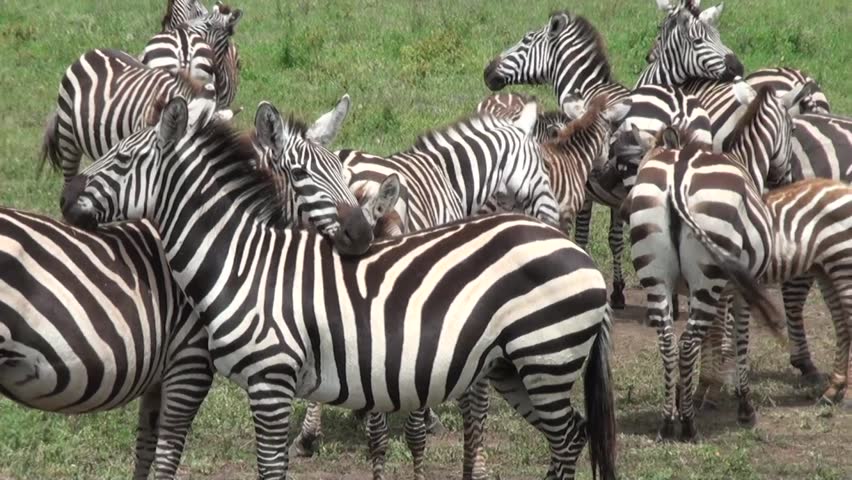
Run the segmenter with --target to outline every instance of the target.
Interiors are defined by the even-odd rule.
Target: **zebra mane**
[[[573,15],[569,12],[565,10],[558,10],[551,13],[551,17],[557,14],[565,14],[569,17],[577,32],[577,37],[581,39],[591,39],[594,43],[595,47],[594,51],[600,58],[600,72],[608,82],[612,82],[612,71],[604,38],[591,22],[581,15]]]
[[[267,222],[278,227],[286,218],[283,201],[281,203],[277,176],[270,168],[259,168],[256,152],[253,145],[251,132],[243,133],[236,130],[227,120],[213,120],[196,132],[195,136],[206,140],[202,144],[215,146],[210,151],[210,155],[217,158],[216,172],[228,172],[221,176],[216,176],[214,182],[223,181],[230,182],[237,181],[241,182],[241,188],[216,189],[228,191],[229,203],[240,202],[242,211],[249,211],[253,217],[262,222]],[[251,201],[244,201],[248,191]]]
[[[741,138],[744,133],[752,122],[766,100],[767,95],[773,95],[773,89],[768,86],[762,86],[757,92],[756,96],[749,105],[746,111],[737,123],[735,127],[723,144],[723,151],[728,152],[732,145],[736,144]]]
[[[495,128],[501,126],[510,124],[511,120],[504,118],[495,116],[489,112],[476,112],[475,114],[463,117],[441,128],[430,130],[418,136],[413,146],[406,150],[405,153],[426,150],[428,150],[430,144],[434,144],[439,139],[443,137],[447,137],[447,134],[459,130],[460,125],[466,125],[474,131],[482,127],[490,127]]]
[[[654,138],[654,146],[658,148],[665,148],[663,137],[665,131],[669,129],[673,131],[677,134],[678,142],[677,149],[683,149],[691,145],[708,152],[712,151],[712,145],[698,139],[696,132],[690,129],[679,126],[667,126],[657,131]]]
[[[564,143],[570,141],[572,137],[595,124],[599,117],[606,107],[610,97],[606,94],[600,94],[591,99],[588,104],[587,109],[581,117],[570,122],[560,131],[555,140],[556,143]]]

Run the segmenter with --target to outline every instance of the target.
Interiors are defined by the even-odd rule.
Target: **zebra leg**
[[[624,290],[625,286],[622,269],[622,256],[624,248],[624,240],[623,223],[618,216],[618,211],[614,208],[610,208],[610,226],[608,238],[609,245],[612,257],[613,279],[612,292],[610,298],[610,304],[613,309],[625,309],[625,303]]]
[[[729,327],[733,329],[733,324],[729,324],[728,318],[733,316],[730,302],[720,302],[716,320],[709,329],[701,347],[699,380],[695,395],[701,409],[716,409],[724,380],[726,358],[724,353],[726,344],[730,350]]]
[[[154,459],[157,441],[157,431],[159,420],[161,404],[161,390],[160,385],[144,393],[140,401],[139,409],[135,450],[135,462],[134,479],[144,480],[148,478],[151,465]]]
[[[649,325],[657,326],[658,344],[663,362],[664,374],[664,391],[663,420],[662,425],[658,432],[657,441],[665,441],[674,437],[675,416],[677,412],[676,402],[678,397],[676,388],[678,371],[677,366],[677,344],[671,315],[670,290],[666,285],[659,283],[652,286],[646,285],[647,297],[647,312]]]
[[[509,368],[496,375],[490,376],[494,388],[525,420],[544,434],[548,441],[551,452],[551,460],[545,479],[550,480],[574,480],[577,460],[586,442],[586,423],[582,416],[572,408],[567,394],[557,402],[550,395],[539,395],[541,404],[536,404],[528,393],[536,384],[531,375],[526,379],[522,379],[514,368]]]
[[[483,480],[489,477],[486,465],[486,454],[484,448],[484,427],[489,406],[488,387],[487,380],[483,379],[471,386],[460,399],[459,404],[463,418],[464,430],[464,445],[463,480]]]
[[[444,431],[445,430],[441,422],[440,418],[433,409],[427,408],[425,412],[425,416],[426,432],[430,434],[436,434]]]
[[[589,237],[589,228],[591,220],[593,204],[591,200],[587,198],[581,209],[577,214],[575,222],[576,227],[574,232],[575,238],[575,243],[581,248],[588,252],[587,248]]]
[[[370,460],[372,465],[373,477],[374,480],[382,480],[384,477],[384,470],[385,460],[389,438],[389,429],[387,421],[387,414],[380,412],[368,412],[366,420],[366,427],[368,438],[368,444]]]
[[[161,402],[162,406],[159,421],[155,462],[155,479],[160,480],[171,480],[175,478],[185,446],[186,439],[194,419],[212,385],[213,374],[211,365],[206,361],[202,364],[191,364],[187,362],[177,368],[172,368],[177,374],[168,376],[162,387]]]
[[[836,334],[836,348],[833,372],[830,378],[829,386],[818,402],[825,405],[835,405],[843,400],[847,388],[850,344],[850,317],[847,313],[852,306],[852,299],[847,298],[851,292],[844,292],[848,295],[843,295],[837,291],[834,283],[826,279],[820,279],[820,284],[823,294],[830,311]]]
[[[284,367],[283,371],[273,370],[265,374],[258,374],[248,378],[248,396],[255,428],[258,475],[259,480],[286,480],[288,466],[288,449],[289,421],[292,410],[292,404],[296,383],[293,371]]]
[[[425,418],[429,409],[413,411],[408,416],[404,428],[405,439],[410,452],[411,452],[414,470],[414,476],[415,480],[425,480],[424,463],[424,456],[426,441],[426,431]]]
[[[689,318],[685,330],[681,336],[678,347],[681,389],[680,396],[681,441],[692,441],[697,435],[694,418],[693,394],[695,390],[695,369],[702,343],[708,329],[714,322],[719,304],[719,300],[713,291],[721,291],[721,287],[700,289],[690,293],[690,299]]]
[[[322,404],[315,402],[309,402],[306,411],[301,430],[292,444],[290,448],[290,455],[296,457],[311,457],[318,451],[322,436],[321,425],[321,420]]]
[[[814,384],[820,383],[822,379],[820,372],[813,363],[809,350],[804,326],[803,311],[809,291],[815,278],[811,275],[804,275],[784,283],[782,287],[782,293],[787,323],[787,329],[790,348],[790,364],[799,370],[805,383]]]
[[[736,390],[738,401],[738,411],[737,420],[740,425],[746,427],[753,427],[756,423],[757,417],[751,400],[749,379],[750,369],[748,353],[749,341],[750,307],[738,294],[734,303],[735,317],[736,359],[736,373],[737,377]]]

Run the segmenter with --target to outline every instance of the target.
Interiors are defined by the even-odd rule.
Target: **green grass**
[[[467,114],[488,93],[482,81],[483,66],[495,55],[518,40],[526,31],[543,26],[551,10],[567,7],[588,17],[606,38],[617,79],[630,86],[639,73],[660,17],[652,0],[576,0],[572,1],[442,0],[397,2],[388,0],[244,0],[245,15],[236,35],[244,65],[237,105],[247,109],[237,120],[244,128],[251,122],[256,104],[263,99],[309,120],[330,108],[345,91],[352,96],[354,107],[336,144],[386,154],[410,145],[418,133]],[[756,399],[763,408],[760,426],[755,432],[736,428],[731,403],[718,414],[698,419],[706,440],[696,445],[657,445],[653,441],[661,393],[658,357],[653,333],[622,322],[617,328],[619,345],[615,374],[619,404],[621,472],[624,478],[655,479],[849,478],[852,473],[847,447],[852,443],[849,415],[832,412],[827,416],[808,405],[817,391],[800,391],[789,384],[795,378],[781,349],[759,338],[755,345]],[[66,67],[90,47],[114,47],[137,53],[158,28],[164,0],[83,0],[75,2],[6,0],[0,8],[0,204],[56,215],[60,176],[37,168],[44,120],[54,107],[58,83]],[[847,63],[852,56],[852,12],[846,0],[740,0],[727,3],[722,20],[722,39],[738,54],[748,70],[787,64],[807,71],[819,81],[836,112],[852,113],[852,76]],[[136,414],[132,407],[103,415],[69,418],[25,410],[5,400],[0,401],[0,478],[126,478],[130,475]],[[218,382],[194,426],[182,472],[192,478],[253,478],[253,433],[244,394],[232,384]],[[495,401],[488,428],[489,463],[502,478],[541,478],[548,454],[540,436],[516,417],[502,401]],[[320,459],[295,462],[296,478],[334,478],[367,472],[361,428],[342,411],[326,410],[326,441]],[[460,421],[455,407],[445,406],[440,411],[451,432],[429,441],[428,469],[435,478],[456,477],[461,464]],[[605,272],[610,270],[605,211],[596,211],[591,251]],[[823,318],[812,329],[822,368],[826,368],[832,329]],[[408,476],[408,455],[402,442],[395,439],[390,448],[390,474]],[[554,107],[550,87],[513,87],[521,91],[531,91]],[[590,478],[584,458],[580,478]]]

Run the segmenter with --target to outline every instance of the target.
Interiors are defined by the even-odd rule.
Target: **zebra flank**
[[[25,406],[46,411],[70,414],[98,412],[117,408],[141,397],[134,478],[146,478],[153,463],[157,478],[174,478],[189,428],[212,383],[212,367],[208,350],[206,333],[180,288],[175,284],[155,229],[147,220],[100,228],[91,234],[49,218],[12,209],[0,208],[0,389],[1,394]]]
[[[252,155],[226,124],[193,120],[182,99],[174,99],[167,105],[158,125],[133,136],[160,143],[159,150],[145,146],[137,139],[119,156],[112,152],[79,176],[81,188],[68,197],[64,214],[73,223],[106,222],[147,215],[157,224],[169,264],[175,268],[176,280],[199,311],[210,336],[210,350],[216,370],[247,390],[256,425],[259,477],[284,479],[288,464],[286,441],[294,396],[359,410],[376,411],[420,410],[462,396],[470,386],[487,378],[548,439],[552,453],[549,473],[557,479],[574,478],[577,458],[587,437],[593,446],[594,471],[609,479],[615,478],[614,422],[607,330],[611,321],[607,311],[605,281],[590,257],[556,229],[525,216],[506,214],[479,217],[375,243],[363,257],[341,256],[324,237],[307,230],[277,229],[270,222],[275,186],[252,166]],[[598,405],[588,407],[586,420],[570,405],[569,392],[591,354],[588,393]],[[197,179],[185,189],[168,188],[171,178]],[[153,194],[140,197],[138,191],[125,185],[146,185]]]

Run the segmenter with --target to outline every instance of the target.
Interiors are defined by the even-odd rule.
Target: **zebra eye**
[[[129,162],[131,159],[130,155],[126,153],[120,151],[116,153],[116,160],[120,162],[125,163]]]
[[[704,39],[700,37],[699,37],[692,40],[692,44],[697,47],[703,44],[704,43]]]
[[[299,167],[291,168],[291,176],[294,182],[300,182],[304,181],[308,179],[308,174],[305,169]]]

